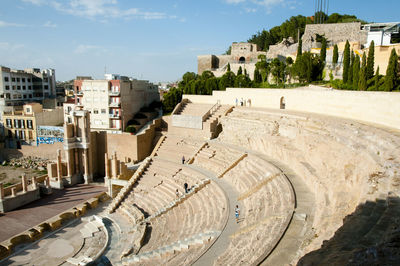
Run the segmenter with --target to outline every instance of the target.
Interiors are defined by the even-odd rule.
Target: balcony
[[[121,103],[117,102],[109,102],[109,107],[114,108],[119,108],[121,105]]]
[[[109,91],[109,95],[112,96],[120,96],[120,91]]]
[[[77,96],[83,96],[83,92],[82,91],[78,91],[80,92],[77,92]]]
[[[112,119],[121,119],[121,116],[118,114],[109,114],[109,117]]]

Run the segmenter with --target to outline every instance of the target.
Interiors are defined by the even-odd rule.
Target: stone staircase
[[[147,157],[142,163],[133,176],[129,179],[128,184],[128,185],[122,188],[117,195],[106,209],[108,213],[111,213],[115,211],[115,210],[123,200],[129,193],[133,186],[142,175],[144,171],[148,168],[152,161],[152,157]]]

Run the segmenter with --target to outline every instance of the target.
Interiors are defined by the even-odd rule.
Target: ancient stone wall
[[[400,104],[400,92],[394,92],[351,91],[334,90],[314,86],[296,89],[263,89],[241,88],[229,88],[225,91],[213,91],[213,96],[193,95],[183,95],[183,98],[187,98],[194,103],[207,103],[211,104],[219,101],[223,104],[235,105],[236,99],[251,100],[252,107],[257,107],[279,109],[282,96],[286,104],[285,108],[291,110],[329,115],[372,123],[400,129]]]
[[[316,34],[322,35],[329,40],[329,45],[333,45],[341,42],[345,42],[346,40],[356,42],[363,44],[367,43],[367,32],[361,30],[361,22],[354,22],[352,23],[345,23],[323,24],[307,24],[302,39],[303,44],[302,45],[303,51],[308,51],[312,47],[312,43],[316,41]]]

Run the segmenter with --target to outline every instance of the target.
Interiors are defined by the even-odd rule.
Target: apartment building
[[[50,69],[41,70],[36,68],[21,70],[14,70],[0,65],[0,114],[7,109],[6,106],[20,106],[28,102],[41,102],[46,98],[55,97],[56,93],[55,88],[56,90],[55,69]]]
[[[115,133],[120,133],[124,131],[127,123],[142,107],[147,106],[154,101],[159,101],[160,98],[157,86],[147,81],[133,79],[115,74],[106,74],[104,80],[80,79],[75,80],[74,87],[76,98],[76,105],[90,112],[90,121],[92,130],[100,130]]]
[[[38,133],[37,131],[39,126],[53,126],[62,125],[63,121],[63,112],[62,108],[52,109],[43,109],[42,105],[38,103],[30,103],[24,105],[22,107],[13,107],[11,111],[7,111],[3,112],[3,122],[5,134],[5,146],[11,148],[19,148],[23,144],[36,144]]]

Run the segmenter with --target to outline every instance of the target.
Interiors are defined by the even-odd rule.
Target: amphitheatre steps
[[[208,112],[213,106],[213,104],[199,104],[187,103],[183,103],[181,106],[180,110],[177,113],[177,115],[187,115],[198,116],[202,116]]]
[[[221,233],[217,231],[207,231],[209,232],[200,233],[196,235],[175,242],[169,245],[164,246],[157,249],[136,255],[130,258],[123,261],[123,265],[129,265],[136,262],[142,262],[147,260],[151,260],[153,258],[159,258],[173,254],[176,252],[185,251],[190,251],[191,246],[204,244],[206,242],[210,242],[212,238],[216,237]]]

